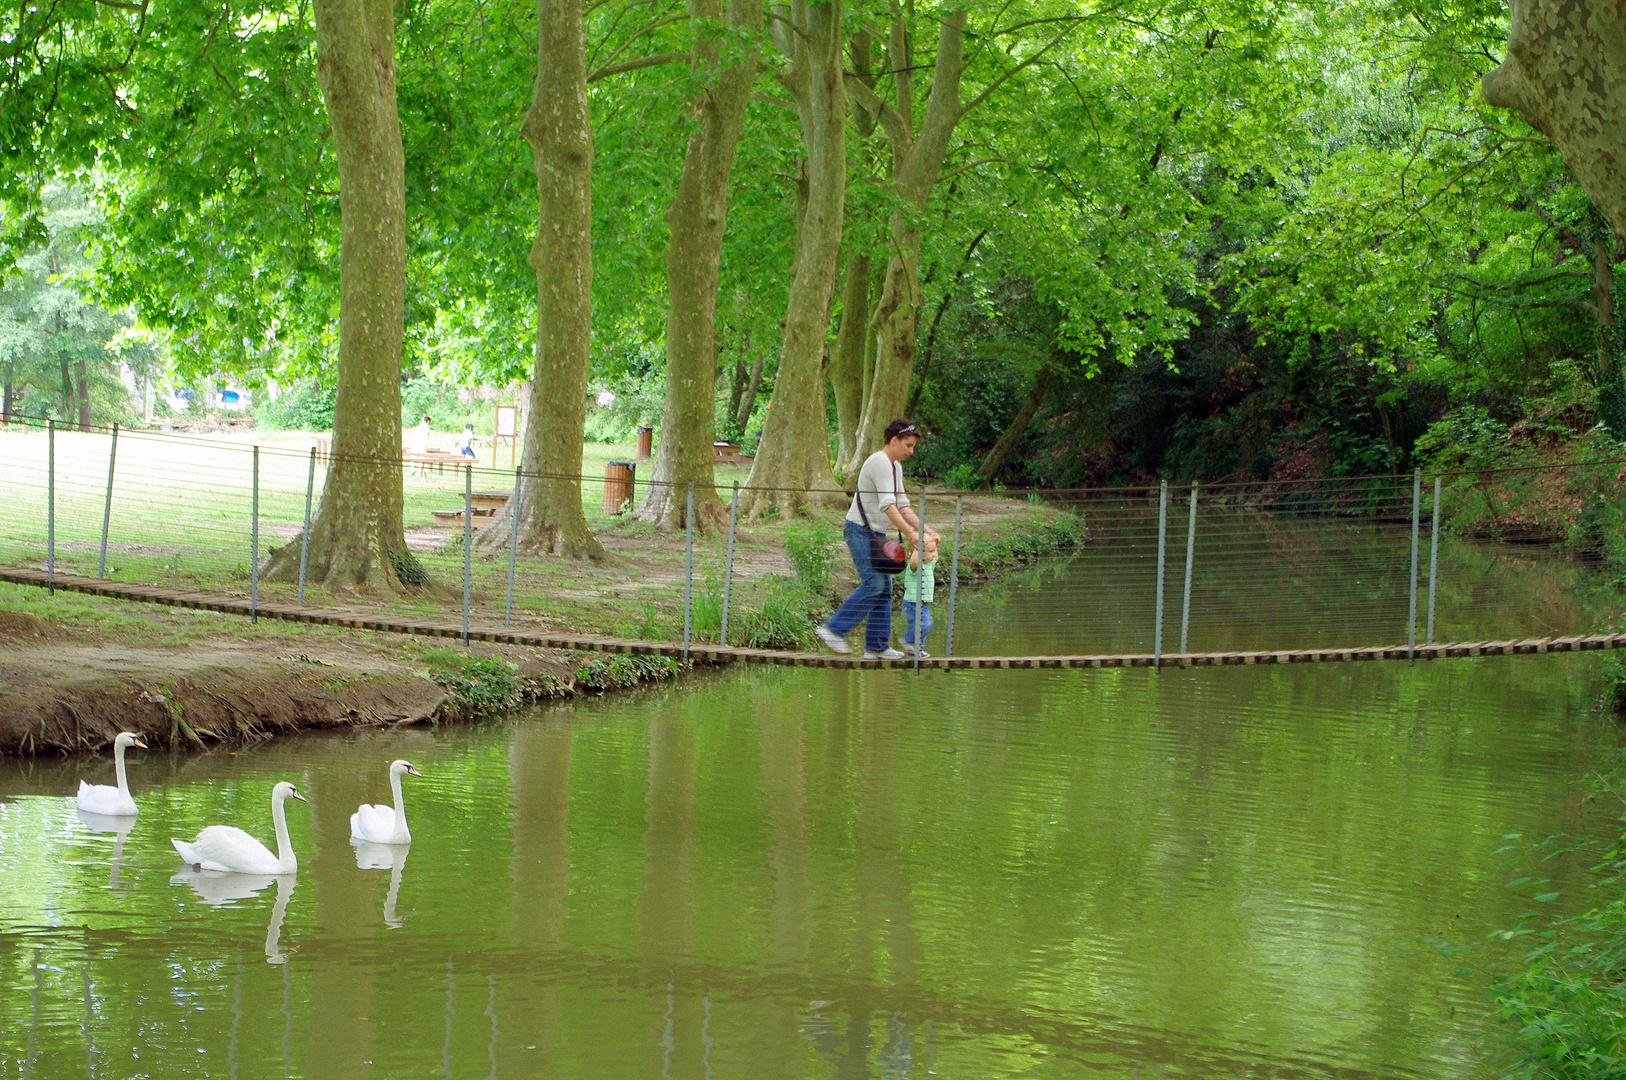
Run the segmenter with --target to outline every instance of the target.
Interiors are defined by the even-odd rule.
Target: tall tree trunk
[[[829,376],[835,399],[838,428],[838,462],[849,462],[853,456],[857,429],[862,416],[864,397],[865,350],[869,311],[870,259],[855,248],[848,256],[842,299],[841,319],[829,369]]]
[[[1041,407],[1044,396],[1055,377],[1055,369],[1048,366],[1041,370],[1025,402],[996,443],[985,456],[978,468],[976,476],[984,482],[991,481],[1024,434]]]
[[[753,360],[751,373],[744,392],[739,402],[736,417],[736,424],[743,431],[753,413],[761,382],[765,358],[765,353],[759,351]]]
[[[871,341],[869,322],[872,293],[870,278],[873,263],[860,239],[868,240],[869,229],[850,222],[845,230],[850,247],[842,292],[841,320],[828,371],[837,414],[837,466],[851,460],[871,372],[866,366],[866,347]],[[853,34],[848,51],[852,76],[870,90],[874,89],[873,56],[874,38],[866,27]],[[851,110],[853,129],[859,140],[858,159],[866,180],[873,179],[869,139],[875,128],[875,116],[853,100]]]
[[[773,510],[796,511],[807,506],[809,489],[836,487],[829,459],[823,377],[823,352],[839,265],[846,182],[846,96],[843,78],[841,28],[844,4],[839,0],[792,0],[785,18],[774,23],[774,39],[791,64],[780,76],[795,102],[805,149],[805,201],[801,212],[778,370],[762,439],[747,484],[753,488],[742,501],[747,512],[754,518]]]
[[[742,427],[744,421],[740,419],[740,408],[748,378],[747,360],[749,356],[752,336],[749,325],[746,330],[745,337],[735,361],[734,370],[727,415],[736,427]]]
[[[919,275],[921,231],[918,225],[946,154],[956,125],[965,110],[960,101],[960,82],[964,64],[963,43],[966,14],[962,9],[941,20],[932,86],[918,137],[914,130],[912,91],[908,77],[896,77],[894,103],[888,105],[871,92],[858,91],[877,118],[892,148],[892,186],[899,203],[891,219],[891,250],[885,282],[871,319],[877,338],[875,366],[852,456],[846,461],[846,472],[855,473],[865,457],[881,446],[885,425],[902,414],[909,392],[922,298]],[[888,44],[889,61],[894,72],[912,71],[907,25],[900,9],[893,22]]]
[[[62,416],[65,421],[74,405],[75,394],[67,350],[59,350],[59,357],[60,374],[63,398],[62,407]]]
[[[532,149],[539,204],[537,228],[528,260],[536,279],[537,315],[533,376],[529,381],[519,493],[482,534],[482,547],[506,546],[518,526],[520,547],[530,553],[601,559],[606,553],[588,527],[582,505],[581,481],[587,385],[590,371],[592,258],[591,245],[591,184],[594,156],[587,92],[582,0],[538,0],[538,65],[533,97],[520,132]]]
[[[75,361],[74,369],[75,373],[77,397],[78,425],[81,431],[88,431],[91,426],[91,410],[89,397],[87,365],[85,360],[81,359]]]
[[[1482,76],[1482,91],[1489,105],[1513,109],[1557,147],[1570,170],[1605,218],[1618,241],[1626,242],[1626,157],[1620,152],[1626,141],[1626,21],[1618,0],[1511,0],[1507,56],[1499,66]]]
[[[9,423],[13,412],[14,392],[14,387],[9,364],[4,381],[0,385],[0,424]]]
[[[406,547],[402,522],[401,411],[400,385],[405,269],[403,153],[397,112],[392,3],[388,0],[315,0],[317,75],[327,107],[339,177],[341,226],[339,347],[331,463],[310,535],[308,578],[335,589],[401,589],[426,582],[423,571]],[[266,577],[290,581],[298,575],[299,543],[275,550],[267,565]]]
[[[635,516],[641,520],[683,525],[688,485],[694,485],[696,524],[704,528],[723,523],[727,514],[715,488],[714,461],[717,358],[715,316],[720,257],[726,219],[729,177],[757,69],[757,51],[749,46],[736,62],[720,68],[721,39],[713,27],[725,16],[722,0],[690,0],[690,16],[696,38],[691,57],[695,77],[711,76],[693,105],[698,125],[691,133],[678,189],[665,217],[671,233],[666,255],[669,313],[666,328],[666,390],[660,434],[647,493]],[[754,42],[762,26],[762,6],[755,0],[728,0],[726,23]]]

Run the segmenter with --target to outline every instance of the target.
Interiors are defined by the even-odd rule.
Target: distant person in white
[[[851,652],[845,637],[861,622],[866,623],[864,659],[901,659],[905,653],[890,647],[892,579],[876,570],[871,561],[871,536],[885,534],[879,526],[889,520],[914,546],[920,543],[921,526],[904,490],[900,462],[913,454],[919,439],[918,429],[910,422],[898,418],[886,427],[884,448],[867,457],[859,473],[854,500],[845,518],[844,535],[860,579],[857,588],[816,632],[823,644],[840,655]],[[924,533],[935,539],[938,534],[928,527]]]
[[[407,452],[421,457],[428,454],[431,436],[432,419],[426,414],[408,435]],[[420,476],[427,476],[426,463],[421,460],[415,460],[409,470],[409,475]]]

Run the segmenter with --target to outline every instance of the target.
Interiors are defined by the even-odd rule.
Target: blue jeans
[[[929,602],[914,603],[906,600],[902,604],[906,622],[906,629],[903,641],[912,647],[917,645],[915,620],[915,613],[918,606],[920,622],[918,646],[922,648],[933,627],[933,622]]]
[[[844,536],[860,579],[857,587],[827,621],[826,626],[838,635],[845,635],[861,622],[866,622],[865,651],[879,653],[888,648],[891,632],[891,612],[892,578],[875,570],[870,560],[870,540],[872,533],[861,525],[849,521],[845,523]]]

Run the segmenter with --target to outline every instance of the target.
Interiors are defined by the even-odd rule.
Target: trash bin
[[[653,431],[652,427],[641,426],[636,429],[636,455],[638,459],[649,459],[652,454],[652,443]]]
[[[604,513],[614,515],[622,513],[625,505],[629,504],[633,497],[634,489],[635,463],[626,461],[609,461],[606,465],[602,509]]]

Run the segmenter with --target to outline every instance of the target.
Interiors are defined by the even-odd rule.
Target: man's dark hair
[[[891,421],[885,430],[884,438],[887,443],[896,438],[912,435],[919,436],[919,432],[915,424],[902,418]]]

